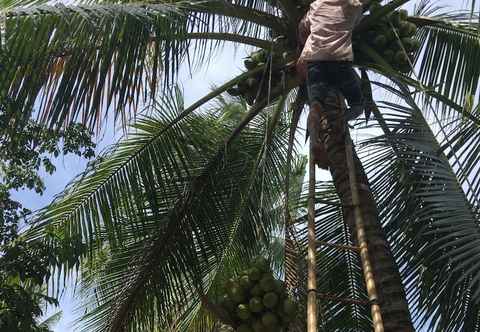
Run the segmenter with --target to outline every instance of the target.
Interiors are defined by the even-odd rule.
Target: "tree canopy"
[[[304,250],[307,239],[305,201],[301,188],[301,149],[299,121],[306,102],[305,90],[291,68],[297,57],[296,25],[309,4],[302,1],[235,0],[231,1],[81,2],[53,6],[36,1],[7,1],[2,33],[0,97],[16,102],[16,112],[9,114],[8,122],[30,120],[32,105],[39,105],[38,122],[59,131],[78,120],[91,129],[98,128],[109,115],[129,125],[129,135],[100,157],[46,208],[35,214],[35,225],[24,235],[27,243],[40,241],[54,252],[64,242],[52,240],[52,236],[81,245],[74,261],[60,260],[50,265],[52,274],[66,275],[78,269],[86,311],[80,326],[87,331],[159,330],[205,331],[218,326],[218,321],[201,303],[202,296],[214,296],[223,277],[244,269],[259,252],[272,257],[277,273],[290,281],[290,291],[303,301],[305,292]],[[407,0],[392,0],[366,14],[356,31],[356,66],[362,70],[364,92],[373,96],[369,106],[374,118],[357,125],[356,132],[369,134],[357,143],[357,151],[375,198],[381,223],[400,273],[415,326],[434,331],[479,331],[480,272],[479,193],[480,187],[478,86],[480,74],[479,23],[474,0],[468,8],[445,9],[427,0],[420,1],[405,19],[417,27],[415,39],[419,47],[405,59],[410,67],[400,70],[367,36]],[[361,301],[343,306],[324,298],[322,328],[366,331],[372,322],[363,305],[364,289],[359,261],[348,253],[320,250],[318,272],[323,291]],[[265,59],[186,108],[181,91],[175,87],[180,66],[200,67],[213,60],[227,42],[264,50]],[[342,204],[330,181],[317,183],[317,238],[322,241],[352,244],[350,232],[343,221]],[[250,101],[225,95],[253,78],[260,78]],[[393,34],[395,45],[408,46]],[[149,105],[145,114],[138,111],[140,105]]]

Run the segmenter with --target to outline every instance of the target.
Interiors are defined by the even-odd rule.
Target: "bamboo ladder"
[[[313,156],[313,140],[310,136],[309,161],[308,227],[308,242],[307,265],[308,272],[307,277],[307,332],[317,332],[318,325],[317,318],[317,297],[340,302],[347,304],[351,303],[362,304],[370,304],[374,331],[377,332],[383,332],[384,330],[380,308],[378,302],[378,296],[373,276],[371,262],[369,256],[367,241],[364,224],[363,216],[361,211],[360,200],[353,156],[353,145],[348,128],[346,125],[345,140],[346,158],[349,175],[349,180],[356,227],[356,235],[358,247],[348,246],[317,241],[315,234],[315,186],[316,182],[315,171],[316,167]],[[317,293],[316,266],[316,253],[318,245],[330,247],[340,250],[351,250],[359,253],[369,301],[364,301],[340,298],[333,296]]]

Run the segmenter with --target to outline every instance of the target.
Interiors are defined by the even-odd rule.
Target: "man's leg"
[[[318,167],[324,169],[328,169],[330,164],[324,144],[320,137],[324,137],[320,133],[326,129],[326,121],[324,113],[323,113],[321,104],[317,103],[310,104],[310,111],[307,120],[307,131],[310,136],[310,140],[313,140],[313,150],[312,152],[314,160]]]
[[[321,62],[308,63],[307,85],[310,107],[310,111],[307,120],[307,138],[309,134],[312,141],[313,139],[313,158],[318,167],[325,169],[328,169],[330,163],[328,159],[324,144],[321,140],[321,131],[326,129],[326,122],[325,115],[322,109],[322,103],[325,97],[328,86],[325,80],[327,77],[325,70],[325,64]]]
[[[363,113],[365,107],[364,103],[364,99],[361,88],[361,83],[359,79],[354,70],[351,62],[339,62],[337,68],[337,81],[336,83],[337,87],[346,99],[350,107],[345,116],[347,122],[355,119]]]
[[[310,105],[317,104],[315,103],[322,104],[326,96],[326,92],[330,85],[328,81],[329,77],[328,72],[328,63],[319,61],[317,62],[309,62],[307,65],[307,88],[309,101]]]

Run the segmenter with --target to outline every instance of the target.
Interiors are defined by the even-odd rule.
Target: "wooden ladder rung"
[[[316,241],[318,245],[328,247],[334,248],[340,250],[347,250],[359,252],[360,250],[360,248],[359,247],[346,245],[329,243],[330,242],[320,241],[318,240]]]

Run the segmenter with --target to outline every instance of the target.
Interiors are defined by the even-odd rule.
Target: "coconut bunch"
[[[270,79],[270,71],[259,71],[254,77],[251,77],[239,82],[236,86],[227,90],[227,93],[233,96],[242,96],[250,106],[252,105],[261,91],[266,91],[271,80],[273,86],[281,82],[281,75],[278,70],[272,71]],[[249,71],[265,65],[267,63],[269,55],[266,50],[261,49],[250,54],[244,61],[244,65],[247,71]],[[274,62],[278,59],[274,58]]]
[[[411,68],[410,63],[414,59],[414,55],[421,45],[419,40],[414,38],[418,29],[415,24],[408,21],[408,12],[402,9],[393,12],[388,15],[381,15],[377,23],[373,25],[366,31],[354,36],[354,48],[361,43],[366,43],[378,53],[387,62],[395,69],[403,73],[409,72]],[[360,63],[373,63],[376,62],[360,50],[355,51],[356,61]],[[371,4],[370,10],[371,14],[375,14],[383,8],[380,2],[376,1]]]
[[[228,279],[223,286],[223,292],[217,304],[223,311],[227,313],[233,328],[238,332],[276,332],[285,331],[289,324],[296,317],[297,309],[295,302],[288,298],[286,290],[282,281],[275,279],[269,264],[267,260],[262,257],[256,259],[250,268],[242,272],[236,277]]]

